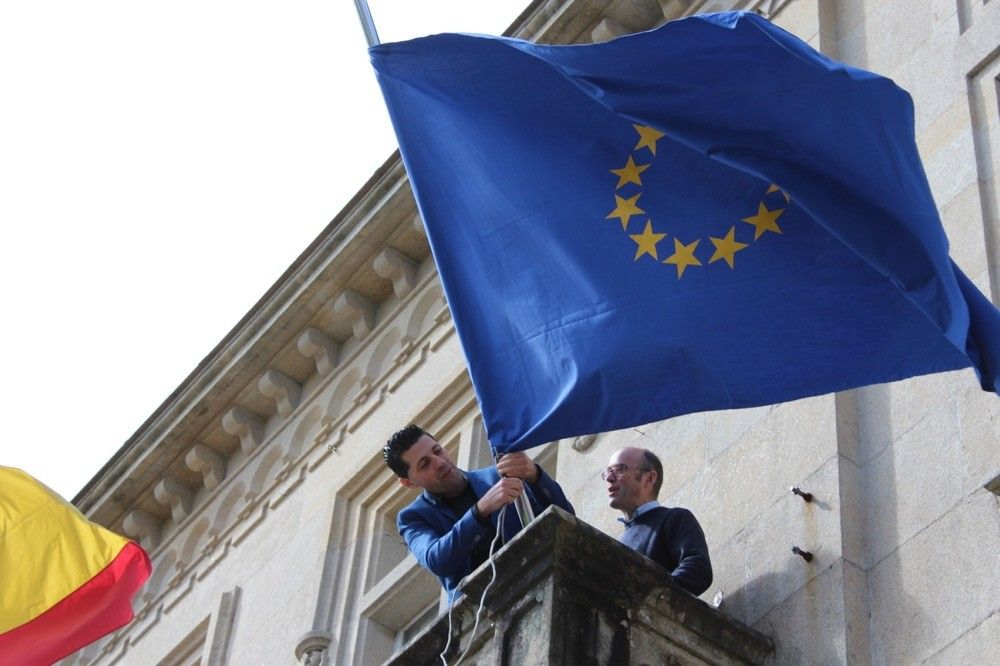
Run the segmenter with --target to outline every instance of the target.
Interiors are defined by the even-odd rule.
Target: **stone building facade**
[[[137,597],[135,622],[65,661],[70,664],[186,664],[381,663],[432,622],[442,607],[437,581],[418,567],[395,532],[395,515],[412,497],[381,464],[380,446],[399,425],[415,421],[436,434],[464,468],[487,464],[488,450],[463,358],[400,160],[394,154],[233,330],[74,499],[90,518],[141,541],[153,557],[154,575]],[[722,594],[721,611],[774,639],[777,663],[968,663],[1000,651],[1000,399],[980,390],[972,372],[964,370],[756,409],[691,415],[624,431],[552,443],[534,452],[561,484],[583,520],[614,536],[620,529],[605,500],[599,473],[613,450],[623,445],[642,445],[659,452],[667,471],[660,501],[694,510],[706,532],[717,576],[705,599]],[[958,264],[995,303],[1000,291],[1000,0],[538,0],[526,8],[507,34],[549,43],[600,41],[693,13],[731,9],[756,10],[831,56],[891,77],[915,97],[918,146]],[[811,504],[788,492],[792,485],[814,494]],[[815,554],[809,563],[791,552],[793,545]]]

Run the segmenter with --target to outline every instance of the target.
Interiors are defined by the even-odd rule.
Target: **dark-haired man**
[[[383,458],[404,486],[423,490],[420,496],[398,513],[397,526],[401,535],[420,564],[436,575],[450,596],[464,577],[488,558],[491,543],[499,526],[502,541],[508,540],[522,528],[514,507],[505,512],[503,524],[498,524],[500,509],[512,503],[525,491],[536,515],[553,503],[572,514],[573,510],[558,484],[523,452],[504,454],[495,466],[468,472],[459,469],[446,451],[433,437],[417,426],[410,425],[394,434],[383,448]]]
[[[615,451],[601,477],[606,483],[610,506],[621,511],[625,517],[618,519],[626,526],[620,541],[634,550],[664,566],[675,583],[694,595],[701,595],[712,583],[712,569],[704,533],[694,515],[687,509],[661,507],[657,500],[663,477],[662,463],[653,453],[645,449],[630,447]]]

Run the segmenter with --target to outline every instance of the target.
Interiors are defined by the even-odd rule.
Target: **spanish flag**
[[[131,599],[151,573],[150,561],[144,550],[136,544],[89,521],[72,505],[24,472],[14,468],[0,467],[0,664],[51,664],[126,624],[133,618]]]

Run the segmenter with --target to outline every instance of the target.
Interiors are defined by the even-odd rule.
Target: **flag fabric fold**
[[[0,467],[0,569],[4,578],[0,591],[0,664],[45,664],[55,662],[129,622],[133,617],[131,598],[151,573],[150,559],[140,546],[85,519],[77,509],[27,474],[14,468]]]
[[[887,78],[832,61],[754,13],[733,12],[692,17],[597,45],[551,46],[486,36],[441,35],[373,47],[370,52],[470,371],[490,441],[499,451],[518,450],[573,435],[616,429],[697,411],[756,406],[971,365],[985,390],[1000,390],[1000,312],[954,264],[916,147],[911,97]]]

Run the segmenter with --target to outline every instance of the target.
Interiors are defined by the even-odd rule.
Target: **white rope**
[[[488,560],[491,567],[491,579],[484,589],[476,612],[474,625],[470,637],[469,643],[466,648],[452,666],[458,666],[465,658],[471,648],[479,623],[481,614],[484,608],[485,598],[488,592],[495,582],[497,572],[494,557],[497,544],[500,539],[505,515],[508,505],[503,505],[498,516],[498,524],[495,536],[491,543]],[[449,599],[448,622],[448,637],[445,647],[439,656],[444,666],[448,666],[445,656],[449,649],[452,638],[452,613],[454,598],[453,596]]]
[[[445,647],[439,656],[442,662],[443,666],[448,666],[444,655],[448,652],[452,638],[452,612],[454,596],[450,595],[449,599],[448,618],[448,636]]]

